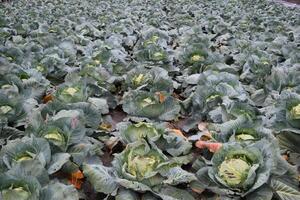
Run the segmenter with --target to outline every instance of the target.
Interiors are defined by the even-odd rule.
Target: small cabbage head
[[[6,105],[7,106],[0,106],[0,114],[6,114],[14,109],[10,106]]]
[[[220,97],[222,95],[217,94],[213,94],[209,96],[205,99],[206,103],[212,102],[213,101]]]
[[[139,86],[143,84],[141,83],[147,82],[147,78],[146,75],[141,73],[142,74],[135,75],[132,79],[131,81],[134,86]]]
[[[45,135],[44,133],[43,137],[54,144],[58,146],[63,146],[65,143],[65,139],[63,134],[57,129],[51,129],[53,130],[49,130]]]
[[[292,119],[300,119],[300,104],[297,105],[291,108],[290,113]]]
[[[77,88],[71,87],[67,87],[69,88],[65,88],[62,93],[64,95],[68,95],[73,96],[77,93],[79,89]]]
[[[241,133],[241,134],[236,135],[236,139],[242,141],[251,140],[255,140],[255,137],[249,134],[245,134]]]
[[[59,88],[55,95],[60,101],[68,103],[71,103],[83,101],[85,100],[85,96],[82,88],[78,86],[67,86],[65,87]]]
[[[238,141],[254,141],[260,139],[260,137],[258,135],[257,131],[253,128],[238,128],[235,133],[235,139]]]
[[[145,98],[140,101],[140,106],[143,108],[147,107],[147,106],[156,104],[157,103],[155,98],[147,97]]]
[[[25,189],[26,188],[20,187],[14,187],[13,184],[10,188],[2,190],[2,196],[3,200],[17,200],[15,199],[22,200],[28,200],[30,197],[30,192]]]
[[[36,68],[37,71],[41,72],[45,72],[45,67],[41,65],[37,65]]]
[[[190,61],[190,62],[194,63],[195,62],[201,62],[205,60],[204,56],[203,56],[199,54],[195,54],[191,56]]]
[[[18,162],[22,162],[23,161],[30,160],[34,159],[35,155],[35,154],[28,151],[25,152],[14,159]]]
[[[12,89],[14,86],[9,84],[4,84],[6,85],[2,85],[1,88],[1,89],[6,90]]]
[[[159,39],[159,36],[155,35],[151,35],[153,36],[143,42],[143,44],[145,47],[152,44],[156,44]]]

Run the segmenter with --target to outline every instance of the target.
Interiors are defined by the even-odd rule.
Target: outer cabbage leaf
[[[79,198],[78,192],[76,190],[73,186],[64,184],[54,180],[54,181],[51,182],[46,186],[42,188],[40,199],[43,200],[52,200],[59,199],[74,200],[78,200]]]
[[[46,139],[40,138],[30,137],[32,138],[26,137],[21,138],[23,139],[18,139],[9,141],[9,143],[2,148],[0,153],[1,157],[4,161],[7,166],[7,168],[11,168],[18,163],[23,162],[32,162],[33,164],[33,160],[37,160],[39,164],[43,167],[45,167],[50,161],[51,157],[51,153],[49,144]]]

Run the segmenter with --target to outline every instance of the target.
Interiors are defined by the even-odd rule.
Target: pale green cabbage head
[[[5,114],[6,114],[12,110],[12,107],[10,106],[1,106],[0,109],[0,113]]]
[[[67,87],[69,88],[64,89],[62,93],[64,95],[68,95],[73,96],[80,90],[77,88],[71,87]]]
[[[30,192],[25,189],[22,187],[14,187],[13,185],[9,188],[1,191],[3,200],[28,200],[30,197]]]
[[[54,129],[55,130],[52,130],[44,135],[43,137],[49,141],[50,141],[54,144],[58,146],[63,146],[65,143],[65,139],[63,135],[64,134],[61,134],[58,130]]]
[[[206,59],[204,57],[198,54],[194,54],[196,55],[191,56],[191,62],[196,62],[203,61]]]
[[[300,104],[297,105],[293,107],[292,108],[290,111],[290,112],[292,119],[300,119]]]
[[[228,159],[223,161],[219,167],[219,171],[218,173],[219,175],[228,186],[233,187],[238,187],[247,179],[248,173],[251,167],[252,166],[242,159],[241,159],[231,158],[233,159]]]
[[[255,137],[249,134],[240,134],[236,136],[236,139],[240,141],[253,140],[255,140]]]
[[[127,171],[134,176],[144,177],[147,174],[153,171],[159,162],[159,160],[154,156],[138,156],[140,155],[136,156],[131,160],[128,160],[128,164]]]

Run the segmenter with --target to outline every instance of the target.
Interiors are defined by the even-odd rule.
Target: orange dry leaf
[[[83,179],[84,178],[84,174],[79,170],[71,174],[74,178],[79,179]]]
[[[49,94],[43,97],[43,103],[45,103],[45,104],[49,102],[49,101],[53,101],[54,98],[53,95]]]
[[[81,185],[83,184],[84,174],[79,170],[71,174],[69,178],[68,177],[69,183],[70,183],[77,189],[81,189]]]
[[[201,149],[205,148],[209,149],[209,151],[214,153],[215,152],[219,150],[222,146],[222,143],[212,142],[208,142],[199,140],[199,141],[196,142],[195,146]]]
[[[187,137],[183,134],[181,130],[177,129],[171,129],[172,132],[176,135],[182,137],[187,140]]]
[[[287,161],[288,159],[288,155],[282,155],[282,158]]]
[[[162,103],[166,100],[166,96],[160,92],[156,92],[156,96],[157,94],[159,98],[159,102]]]

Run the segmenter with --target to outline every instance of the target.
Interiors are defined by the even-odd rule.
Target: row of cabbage
[[[0,129],[0,197],[5,200],[94,199],[164,199],[168,200],[191,199],[283,199],[299,199],[298,185],[300,114],[300,50],[299,11],[264,1],[145,1],[138,0],[126,1],[58,1],[38,0],[33,2],[23,1],[14,1],[0,5]],[[89,186],[98,194],[88,194]]]

